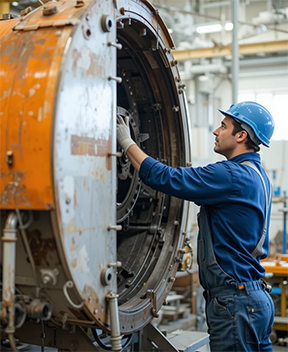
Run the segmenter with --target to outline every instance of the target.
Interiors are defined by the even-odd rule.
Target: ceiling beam
[[[231,45],[228,45],[219,47],[215,46],[211,48],[190,49],[184,50],[176,50],[173,52],[175,59],[179,61],[183,61],[195,59],[208,58],[219,57],[232,56]],[[244,44],[239,44],[239,55],[248,55],[260,53],[268,53],[288,51],[288,40],[280,40],[278,41],[274,41],[254,43]]]

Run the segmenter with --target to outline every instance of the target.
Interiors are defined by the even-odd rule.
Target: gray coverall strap
[[[254,164],[249,161],[244,161],[240,163],[250,167],[257,172],[260,177],[261,180],[264,187],[265,195],[266,208],[265,211],[265,221],[263,230],[262,235],[257,245],[251,254],[255,259],[258,256],[263,255],[264,253],[263,247],[266,236],[267,228],[268,217],[269,205],[271,201],[272,195],[272,189],[270,181],[269,180],[270,190],[269,195],[269,199],[268,201],[268,196],[266,186],[263,178],[261,174]]]

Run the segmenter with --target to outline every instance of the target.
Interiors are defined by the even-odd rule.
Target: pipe
[[[286,247],[287,231],[287,227],[286,229],[287,224],[286,220],[287,208],[286,195],[286,191],[284,191],[284,198],[283,203],[284,207],[283,212],[284,217],[283,226],[283,254],[286,254]]]
[[[232,2],[232,10],[233,26],[233,30],[232,51],[232,83],[233,87],[232,92],[232,101],[235,105],[238,101],[238,90],[239,68],[239,54],[238,33],[238,16],[239,4],[239,0],[231,0]]]
[[[51,318],[52,312],[52,308],[49,302],[41,302],[40,300],[36,299],[35,298],[27,307],[27,316],[30,318],[38,320],[48,320]]]
[[[14,338],[13,333],[8,333],[8,338],[11,349],[14,352],[19,352],[16,346],[16,344]]]
[[[16,344],[15,346],[13,335],[15,331],[15,307],[14,303],[15,289],[15,259],[16,245],[17,237],[16,239],[18,219],[15,212],[10,212],[6,221],[4,230],[3,231],[2,241],[3,243],[3,274],[2,279],[3,283],[2,290],[2,311],[1,316],[7,318],[7,326],[4,331],[7,333],[11,347],[13,351],[17,351]]]
[[[30,211],[30,220],[27,225],[26,223],[24,227],[19,209],[16,209],[16,213],[18,218],[19,224],[19,228],[23,243],[28,256],[35,282],[35,285],[39,285],[36,272],[36,267],[35,263],[27,237],[25,230],[30,224],[33,220],[31,213],[32,214]]]
[[[14,319],[15,321],[15,308],[14,304],[15,286],[15,259],[16,245],[17,237],[16,239],[18,219],[15,212],[12,212],[8,215],[3,232],[2,240],[3,244],[3,279],[2,304],[3,302],[2,311],[2,316],[9,315],[7,320],[8,324],[5,330],[7,334],[15,332]]]
[[[110,339],[112,347],[112,351],[116,352],[120,352],[122,349],[121,340],[119,319],[118,310],[118,295],[111,292],[112,293],[110,293],[106,295],[106,299],[108,300],[110,316],[111,332],[111,337]]]

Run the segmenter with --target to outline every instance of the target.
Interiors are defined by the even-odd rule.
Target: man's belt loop
[[[244,285],[245,291],[248,297],[250,294],[246,283],[242,284]]]
[[[203,295],[206,300],[210,300],[211,299],[210,290],[205,290],[203,293]]]

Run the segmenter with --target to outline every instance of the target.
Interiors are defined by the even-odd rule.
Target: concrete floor
[[[41,347],[40,346],[30,345],[23,345],[22,348],[19,348],[19,352],[39,352],[41,351]],[[273,347],[273,352],[287,352],[288,350],[287,346],[281,346],[274,344]],[[210,349],[208,345],[205,346],[197,349],[197,352],[210,352]],[[53,348],[45,347],[44,352],[58,352],[58,350]],[[11,349],[0,346],[0,351],[6,352],[10,352],[12,350]]]
[[[288,348],[287,350],[287,346],[281,346],[273,345],[273,352],[287,352]]]

